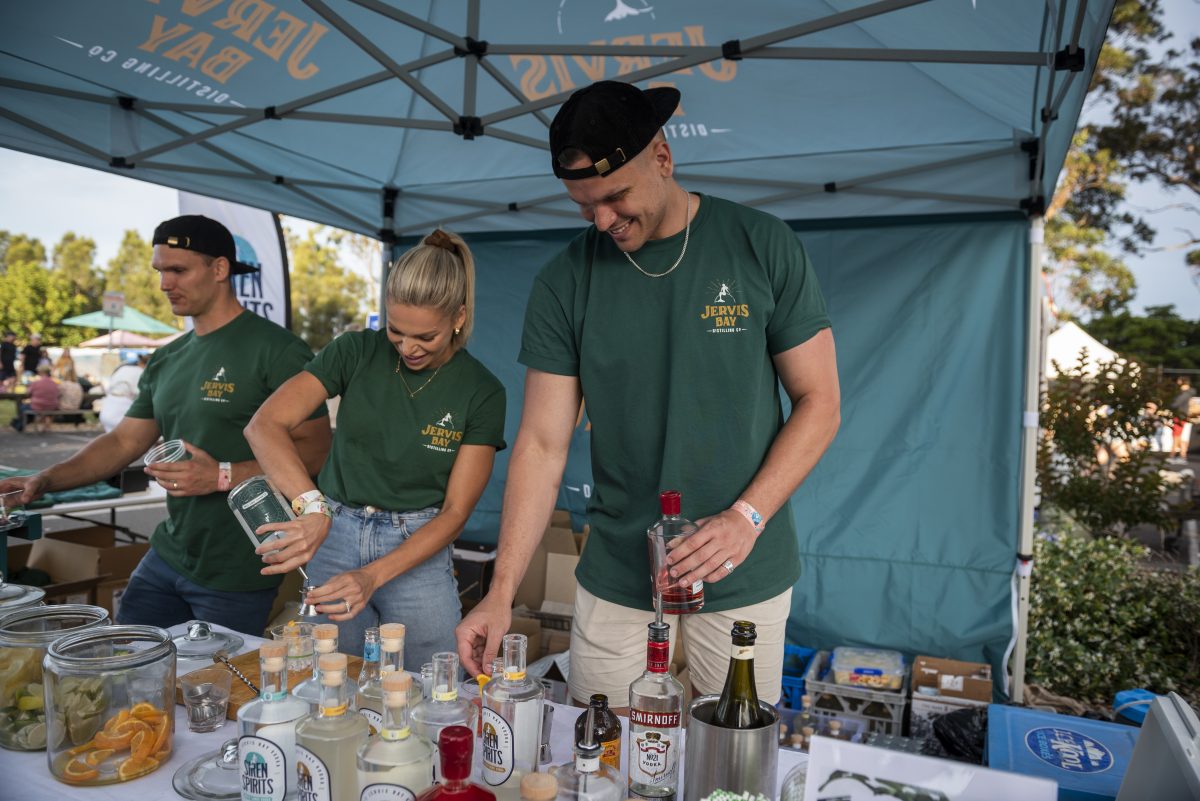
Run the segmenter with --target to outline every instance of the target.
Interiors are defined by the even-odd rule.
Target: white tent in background
[[[1044,355],[1046,378],[1052,378],[1058,375],[1054,362],[1066,369],[1078,362],[1081,350],[1086,349],[1086,373],[1093,375],[1097,364],[1118,359],[1118,354],[1090,335],[1074,322],[1066,322],[1047,337]]]

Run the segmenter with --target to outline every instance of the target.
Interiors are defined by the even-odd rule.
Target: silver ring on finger
[[[732,573],[734,571],[735,567],[731,560],[726,560],[722,566],[726,569],[728,573]]]
[[[352,605],[348,599],[344,599],[345,608],[346,614],[350,614],[352,610]]]
[[[178,490],[179,486],[178,481],[174,481],[172,482],[173,488],[174,490]]]

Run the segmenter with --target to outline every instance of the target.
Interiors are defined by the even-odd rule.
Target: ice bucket
[[[689,706],[686,736],[684,791],[683,801],[698,801],[718,789],[739,793],[760,794],[769,799],[777,798],[778,714],[774,707],[760,701],[760,707],[770,723],[754,729],[730,729],[716,726],[711,723],[719,695],[705,695],[694,699]]]

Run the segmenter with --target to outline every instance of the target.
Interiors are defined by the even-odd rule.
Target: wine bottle
[[[731,632],[732,645],[730,662],[724,687],[714,712],[713,725],[735,729],[757,728],[770,723],[759,704],[755,683],[753,653],[756,636],[755,624],[748,621],[736,621]]]

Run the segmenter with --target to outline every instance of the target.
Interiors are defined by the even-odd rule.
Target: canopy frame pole
[[[1022,429],[1019,535],[1016,569],[1017,591],[1017,610],[1015,654],[1011,666],[1012,682],[1010,699],[1019,704],[1024,701],[1031,578],[1033,565],[1034,507],[1036,492],[1036,457],[1041,386],[1043,378],[1042,353],[1043,316],[1041,298],[1042,287],[1040,278],[1044,243],[1044,223],[1041,215],[1030,219],[1026,311],[1027,321]]]

